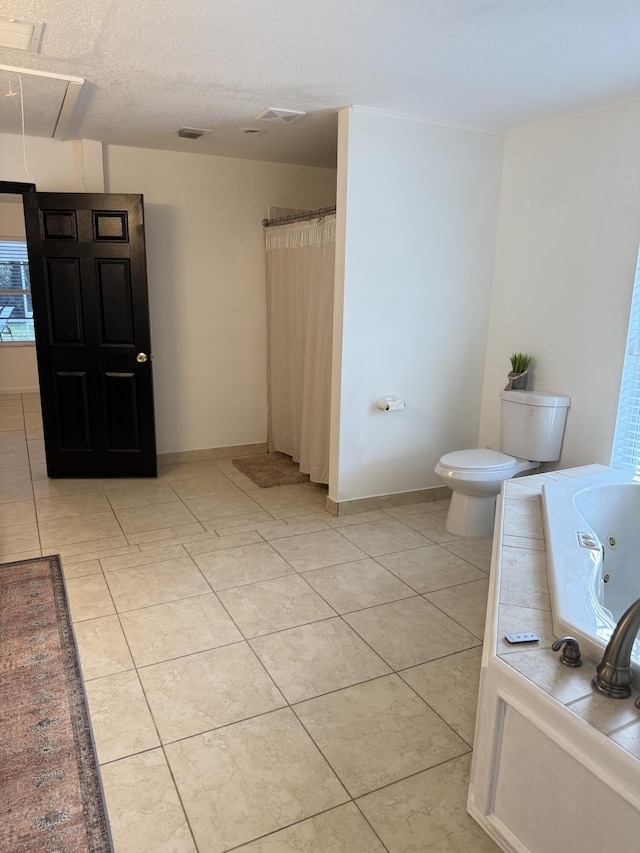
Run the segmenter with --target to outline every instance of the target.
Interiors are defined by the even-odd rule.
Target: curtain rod
[[[332,214],[336,212],[336,206],[331,206],[278,218],[270,219],[264,218],[261,223],[265,227],[271,227],[277,225],[282,225],[321,217]]]

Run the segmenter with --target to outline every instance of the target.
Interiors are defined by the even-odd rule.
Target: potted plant
[[[522,353],[513,353],[510,358],[511,366],[511,370],[508,374],[508,383],[504,390],[527,390],[528,378],[528,369],[534,357],[533,355]]]

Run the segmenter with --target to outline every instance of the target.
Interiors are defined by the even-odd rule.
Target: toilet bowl
[[[538,467],[539,463],[520,459],[500,452],[487,449],[468,449],[445,454],[436,465],[435,471],[444,483],[450,487],[453,493],[445,527],[448,531],[458,536],[475,537],[489,535],[493,529],[496,498],[503,482],[524,471],[532,470]]]
[[[501,391],[501,451],[486,449],[475,449],[454,451],[443,455],[434,469],[444,484],[452,489],[452,498],[445,526],[450,533],[463,537],[489,536],[493,532],[496,498],[504,481],[526,471],[537,469],[542,462],[559,460],[567,412],[570,405],[570,397],[539,391]]]

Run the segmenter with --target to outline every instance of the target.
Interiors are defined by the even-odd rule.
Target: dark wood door
[[[142,195],[46,193],[28,193],[24,195],[25,215],[48,476],[53,477],[146,477],[157,475],[150,334]]]

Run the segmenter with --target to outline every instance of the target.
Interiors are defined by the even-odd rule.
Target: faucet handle
[[[560,651],[562,648],[562,653],[560,658],[560,662],[571,667],[578,667],[582,665],[581,654],[578,642],[574,637],[565,637],[555,641],[551,647],[554,652]]]

